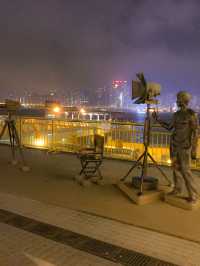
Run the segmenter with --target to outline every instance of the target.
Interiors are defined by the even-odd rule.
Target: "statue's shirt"
[[[193,143],[193,133],[198,127],[198,120],[197,116],[194,111],[190,109],[185,109],[187,110],[180,110],[173,114],[172,126],[173,130],[171,140],[171,144],[173,147],[187,149],[191,147]]]

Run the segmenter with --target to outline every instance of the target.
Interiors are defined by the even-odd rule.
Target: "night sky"
[[[136,72],[143,71],[148,79],[162,83],[163,92],[185,89],[195,93],[199,93],[200,73],[200,1],[190,0],[0,0],[0,33],[1,37],[0,46],[0,86],[1,92],[16,89],[20,94],[27,88],[42,93],[54,88],[63,89],[80,87],[87,88],[94,88],[103,86],[111,83],[112,79],[125,79],[130,80],[134,78]]]

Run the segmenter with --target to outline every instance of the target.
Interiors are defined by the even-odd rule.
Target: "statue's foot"
[[[166,195],[173,196],[180,196],[181,194],[181,190],[175,188],[176,189],[174,189],[170,192]]]
[[[193,197],[189,197],[186,199],[188,203],[192,204],[196,204],[199,200],[200,199],[196,196],[191,196]]]

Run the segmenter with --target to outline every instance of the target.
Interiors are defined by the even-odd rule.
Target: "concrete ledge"
[[[196,210],[200,208],[200,200],[199,200],[195,203],[191,203],[187,202],[186,198],[182,197],[178,197],[170,195],[168,195],[166,194],[164,198],[165,202],[171,205],[182,209],[189,210]]]
[[[155,202],[156,202],[162,199],[164,195],[164,192],[160,191],[154,191],[156,190],[150,191],[144,191],[142,195],[138,195],[139,190],[134,188],[131,184],[132,183],[126,183],[120,182],[115,185],[124,193],[125,195],[135,203],[138,205],[142,205],[149,204]]]

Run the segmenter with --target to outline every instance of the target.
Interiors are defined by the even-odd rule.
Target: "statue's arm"
[[[192,135],[191,146],[192,144],[191,148],[192,147],[191,151],[192,159],[196,159],[197,153],[198,140],[199,130],[199,122],[197,114],[194,114],[192,117],[191,121]]]
[[[154,113],[153,116],[156,121],[163,127],[168,130],[169,130],[173,129],[174,125],[175,115],[173,115],[172,120],[168,123],[164,121],[163,121],[158,117],[157,113]]]

